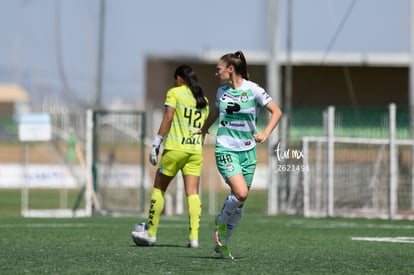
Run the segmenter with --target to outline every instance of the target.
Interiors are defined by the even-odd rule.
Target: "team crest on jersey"
[[[248,96],[246,92],[243,92],[240,98],[240,101],[244,103],[248,101],[249,97],[248,99]]]
[[[230,172],[234,171],[234,168],[232,164],[231,163],[227,163],[226,165],[226,169],[229,173]]]

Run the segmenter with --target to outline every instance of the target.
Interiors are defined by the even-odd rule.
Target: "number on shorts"
[[[231,163],[232,161],[231,155],[229,154],[225,154],[227,155],[221,155],[218,157],[218,161],[220,162],[227,163]]]

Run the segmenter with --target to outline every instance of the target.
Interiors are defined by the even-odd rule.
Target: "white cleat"
[[[187,247],[192,248],[197,248],[199,247],[199,243],[198,240],[192,240],[188,243]]]

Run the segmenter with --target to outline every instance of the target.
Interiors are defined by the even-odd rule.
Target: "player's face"
[[[215,75],[220,81],[221,82],[227,82],[230,80],[230,76],[231,66],[227,66],[227,65],[224,61],[220,60],[219,60],[216,67],[216,71]]]

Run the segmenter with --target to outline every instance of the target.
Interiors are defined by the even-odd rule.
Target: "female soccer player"
[[[256,143],[262,143],[266,141],[273,130],[277,126],[282,114],[279,108],[266,91],[255,83],[249,80],[245,55],[240,51],[223,55],[218,61],[216,75],[223,85],[218,88],[215,103],[216,107],[211,112],[206,122],[199,133],[205,134],[217,118],[219,118],[215,149],[216,163],[219,171],[231,189],[231,193],[226,197],[222,210],[216,219],[215,236],[216,246],[214,250],[224,258],[233,259],[227,244],[241,218],[243,205],[247,198],[252,182],[257,160],[256,151]],[[259,106],[265,107],[271,114],[270,118],[263,132],[257,132],[256,124]]]
[[[199,195],[199,181],[203,163],[202,152],[202,136],[198,135],[194,135],[203,125],[208,115],[209,111],[208,101],[204,94],[198,82],[197,76],[191,67],[187,65],[181,65],[176,70],[174,74],[176,86],[167,92],[165,103],[165,113],[157,134],[154,139],[150,155],[150,161],[153,166],[157,165],[160,145],[165,138],[164,149],[155,178],[151,198],[151,203],[147,222],[148,230],[145,227],[145,223],[138,225],[132,233],[132,238],[137,245],[144,246],[150,246],[156,244],[156,235],[161,213],[164,208],[164,196],[169,184],[180,169],[183,176],[187,201],[189,218],[190,230],[188,247],[197,248],[199,245],[198,240],[198,236],[201,213],[201,201]]]

